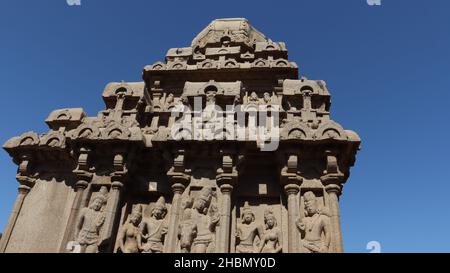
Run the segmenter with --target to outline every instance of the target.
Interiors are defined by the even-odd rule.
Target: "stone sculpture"
[[[247,201],[245,203],[241,213],[241,223],[237,225],[236,237],[238,243],[236,247],[236,253],[253,253],[258,252],[255,244],[255,238],[260,236],[260,241],[263,237],[264,232],[262,226],[255,222],[255,216]]]
[[[100,243],[100,231],[105,221],[105,213],[101,210],[107,201],[107,191],[106,187],[102,187],[97,195],[93,197],[89,206],[81,210],[76,226],[75,240],[81,247],[81,252],[86,253],[97,253]]]
[[[194,197],[193,204],[191,210],[191,216],[193,220],[197,226],[197,230],[196,235],[193,240],[192,247],[192,253],[207,253],[214,252],[215,240],[215,230],[220,220],[217,207],[215,203],[216,202],[212,202],[213,193],[211,187],[203,187],[195,198]]]
[[[141,234],[139,226],[141,222],[142,218],[142,206],[138,205],[134,207],[134,208],[131,214],[119,232],[118,236],[119,242],[119,250],[124,253],[138,253],[142,250]]]
[[[150,217],[144,218],[140,227],[141,236],[144,242],[142,248],[142,253],[161,253],[163,250],[165,236],[167,232],[167,222],[165,218],[167,213],[167,210],[165,202],[165,198],[161,196],[157,201],[152,208],[150,212]]]
[[[308,191],[303,195],[305,205],[306,215],[302,218],[297,221],[297,226],[302,235],[302,240],[301,238],[302,245],[307,252],[314,253],[324,253],[328,252],[331,240],[330,231],[330,224],[328,216],[324,215],[319,208],[317,203],[317,199],[315,195],[312,191]]]
[[[325,81],[308,79],[299,74],[298,64],[288,59],[286,43],[272,41],[243,18],[225,18],[214,20],[198,33],[187,47],[170,48],[163,60],[144,66],[140,82],[111,82],[104,87],[102,97],[106,108],[89,117],[82,108],[55,109],[46,120],[49,130],[42,133],[26,132],[7,141],[3,146],[17,166],[18,195],[0,242],[0,252],[66,252],[70,243],[79,242],[83,252],[146,252],[150,253],[261,252],[343,252],[343,244],[339,215],[339,203],[343,184],[347,183],[361,140],[354,131],[347,130],[330,117],[331,96]],[[321,194],[325,208],[317,210],[310,191]],[[300,203],[303,197],[308,215],[302,216]],[[185,198],[190,199],[188,207],[181,204]]]
[[[260,252],[265,253],[278,253],[282,251],[282,235],[280,230],[277,226],[277,221],[274,214],[272,208],[265,209],[264,216],[265,228],[263,236],[263,240],[261,245]]]
[[[180,243],[180,248],[182,253],[190,253],[192,245],[194,238],[196,238],[197,234],[197,226],[196,222],[192,219],[192,210],[188,208],[186,208],[185,210],[184,208],[182,219],[180,224],[179,227],[178,235]]]

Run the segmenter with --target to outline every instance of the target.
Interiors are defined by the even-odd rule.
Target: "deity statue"
[[[164,107],[167,110],[172,106],[174,105],[174,96],[171,92],[170,95],[169,93],[165,100]]]
[[[301,234],[302,239],[301,240],[302,245],[308,253],[326,253],[328,252],[331,240],[330,227],[329,217],[321,212],[318,206],[316,196],[312,191],[309,191],[304,194],[304,202],[306,213],[305,217],[297,220],[296,224]]]
[[[139,225],[142,219],[142,208],[140,205],[136,205],[133,209],[132,213],[128,218],[126,222],[122,227],[118,234],[119,244],[119,250],[123,253],[139,253],[142,247],[141,242],[141,235]]]
[[[97,253],[100,242],[100,230],[104,223],[105,219],[105,213],[101,210],[107,201],[107,195],[108,191],[106,187],[102,186],[98,194],[93,197],[91,202],[89,206],[84,208],[80,212],[76,225],[75,237],[75,241],[81,246],[81,253]]]
[[[268,92],[265,92],[263,95],[263,100],[266,104],[270,104],[272,99],[272,98]]]
[[[271,208],[265,209],[264,216],[265,228],[264,232],[263,241],[259,252],[264,253],[278,253],[282,251],[282,245],[281,240],[282,238],[280,229],[277,226],[277,221],[273,212]]]
[[[253,91],[250,95],[250,97],[248,99],[248,103],[252,103],[257,104],[259,103],[259,99],[256,93],[254,92]]]
[[[263,240],[263,233],[264,235],[263,227],[255,222],[255,216],[247,201],[245,203],[241,215],[241,222],[237,226],[236,238],[237,240],[236,253],[253,253],[257,252],[255,249],[254,242],[257,235],[260,239]]]
[[[209,105],[215,104],[216,100],[216,91],[206,91],[206,104]]]
[[[219,222],[220,218],[217,207],[215,202],[211,202],[213,194],[211,187],[203,187],[200,191],[198,196],[194,197],[193,206],[191,209],[192,217],[197,226],[197,233],[193,241],[191,253],[210,253],[214,251],[215,228]]]
[[[184,208],[183,215],[181,221],[179,225],[178,235],[180,242],[180,246],[182,254],[183,253],[188,253],[191,251],[191,247],[194,239],[197,235],[197,225],[193,219],[192,218],[192,212],[190,208],[186,208],[185,210]]]
[[[142,238],[145,242],[142,247],[142,253],[161,253],[163,250],[164,239],[168,229],[168,224],[165,218],[167,211],[165,200],[163,196],[161,196],[154,205],[151,209],[150,216],[149,218],[144,218],[140,226],[140,231]]]
[[[235,95],[233,102],[234,105],[238,105],[241,101],[241,99],[240,95]]]

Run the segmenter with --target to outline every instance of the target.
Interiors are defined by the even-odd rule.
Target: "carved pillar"
[[[11,235],[12,231],[13,230],[19,214],[21,210],[24,200],[26,196],[29,192],[31,188],[31,187],[24,185],[20,185],[18,188],[18,195],[15,202],[7,225],[4,230],[1,241],[0,246],[0,253],[4,253],[5,251]]]
[[[238,173],[237,174],[236,168],[233,164],[233,156],[230,152],[222,156],[222,165],[218,175],[217,174],[216,180],[222,194],[220,204],[220,214],[219,237],[218,235],[219,240],[216,244],[216,252],[221,253],[230,253],[230,237],[232,233],[230,229],[231,225],[231,197],[233,189],[236,185]]]
[[[181,208],[181,196],[185,189],[185,185],[182,183],[174,183],[172,186],[173,195],[172,202],[169,219],[169,229],[165,240],[164,251],[166,253],[172,253],[176,251],[176,247],[178,234],[179,216]]]
[[[338,196],[340,195],[341,189],[338,185],[334,184],[330,184],[325,187],[328,194],[329,200],[329,207],[331,215],[332,235],[332,240],[333,252],[342,253],[343,251],[343,243],[341,226],[340,221],[339,199]]]
[[[173,162],[173,166],[167,173],[169,180],[172,184],[171,188],[172,188],[173,195],[171,207],[169,217],[169,226],[167,234],[164,243],[164,253],[173,253],[176,251],[176,247],[178,238],[178,234],[179,216],[181,208],[181,197],[186,187],[189,182],[189,176],[184,173],[185,169],[184,164],[184,151],[178,151]]]
[[[36,179],[27,175],[29,171],[30,161],[29,155],[24,155],[18,169],[18,174],[15,176],[20,185],[18,188],[18,195],[15,202],[10,216],[7,224],[4,230],[0,243],[0,253],[4,253],[9,241],[13,230],[22,207],[24,201],[27,195],[31,189],[34,185]]]
[[[216,252],[221,253],[229,253],[230,249],[230,236],[231,232],[230,228],[231,224],[231,196],[233,188],[232,183],[225,183],[220,185],[220,188],[222,195],[220,214],[219,237],[220,239],[216,247]]]
[[[118,215],[118,208],[121,196],[123,185],[123,183],[119,181],[112,181],[111,188],[105,210],[105,224],[103,227],[103,241],[108,243],[107,249],[109,250],[113,249],[114,241],[112,237],[114,230],[115,224],[117,223]]]
[[[114,158],[114,167],[115,171],[111,178],[111,187],[110,191],[108,195],[108,199],[105,210],[105,223],[102,231],[103,235],[101,244],[106,244],[106,249],[108,252],[112,252],[114,247],[115,240],[112,238],[116,224],[118,220],[118,215],[120,202],[124,184],[123,182],[125,178],[127,171],[124,160],[123,155],[119,153]]]
[[[287,199],[288,205],[288,253],[294,253],[298,252],[298,232],[296,226],[296,221],[299,216],[299,205],[296,197],[299,192],[300,188],[298,185],[292,183],[287,185],[284,187],[288,200]]]
[[[68,242],[73,238],[76,222],[79,210],[82,208],[82,201],[84,194],[85,190],[89,184],[87,176],[86,178],[78,180],[75,185],[76,190],[76,194],[74,200],[72,204],[71,210],[68,221],[66,227],[62,242],[60,246],[60,252],[64,252],[68,249],[66,247]]]
[[[85,190],[88,186],[92,178],[92,174],[87,171],[89,169],[88,162],[88,157],[90,150],[85,148],[81,148],[80,153],[78,159],[78,163],[77,167],[73,172],[77,178],[77,182],[75,184],[75,188],[76,194],[74,199],[72,205],[68,220],[60,247],[59,252],[63,252],[67,251],[67,243],[73,239],[74,232],[78,214],[79,210],[84,206],[83,202],[83,198],[85,195]]]
[[[302,179],[297,173],[298,165],[298,159],[297,155],[290,155],[287,161],[286,166],[282,169],[281,174],[281,182],[284,187],[284,190],[287,197],[288,209],[288,253],[294,253],[299,252],[298,245],[299,239],[298,237],[299,233],[296,226],[296,222],[299,216],[299,205],[297,196],[299,192]]]
[[[325,174],[320,178],[323,184],[328,195],[328,204],[331,215],[331,230],[332,228],[331,247],[330,252],[335,252],[339,253],[343,252],[343,247],[342,232],[340,222],[339,197],[341,193],[341,186],[344,175],[340,171],[337,158],[335,152],[331,151],[325,151],[326,159],[326,167]]]

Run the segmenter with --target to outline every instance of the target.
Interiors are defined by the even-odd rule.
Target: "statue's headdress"
[[[142,216],[142,206],[139,204],[137,204],[137,205],[133,207],[132,211],[132,215],[133,214],[137,215]]]
[[[165,198],[162,196],[161,196],[154,205],[154,208],[159,208],[163,210],[166,210],[166,205]]]
[[[271,207],[269,207],[265,209],[264,214],[264,218],[267,218],[268,216],[272,216],[274,215],[273,210]]]
[[[310,200],[314,201],[316,200],[316,196],[315,195],[312,191],[308,191],[306,192],[305,192],[303,196],[306,201],[310,201]]]
[[[255,216],[254,213],[250,206],[249,205],[248,201],[247,200],[244,204],[243,208],[242,209],[241,215],[241,219],[243,219],[243,216],[246,214],[251,214],[254,220]]]
[[[210,203],[212,196],[212,188],[210,187],[203,187],[200,191],[198,196],[197,197],[198,199],[203,200],[208,204]]]
[[[101,200],[104,205],[107,201],[108,190],[107,190],[106,186],[102,186],[99,191],[92,199],[92,201],[96,200],[97,199]]]
[[[272,217],[274,221],[274,226],[278,225],[277,224],[277,222],[274,214],[273,209],[272,207],[269,207],[265,209],[264,214],[264,221],[266,222],[269,217]]]

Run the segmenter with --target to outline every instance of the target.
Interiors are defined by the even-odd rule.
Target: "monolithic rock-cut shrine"
[[[163,62],[159,62],[143,67],[142,82],[113,82],[106,85],[103,92],[105,107],[97,116],[87,116],[82,108],[59,109],[52,111],[46,120],[50,131],[42,134],[27,132],[6,142],[4,148],[18,166],[16,178],[19,183],[17,198],[1,239],[0,252],[26,252],[211,253],[244,253],[343,252],[343,245],[339,207],[339,199],[360,145],[360,139],[355,132],[347,130],[330,118],[330,94],[324,81],[299,77],[297,64],[289,60],[285,43],[272,41],[241,18],[215,19],[192,40],[191,46],[169,49]]]

